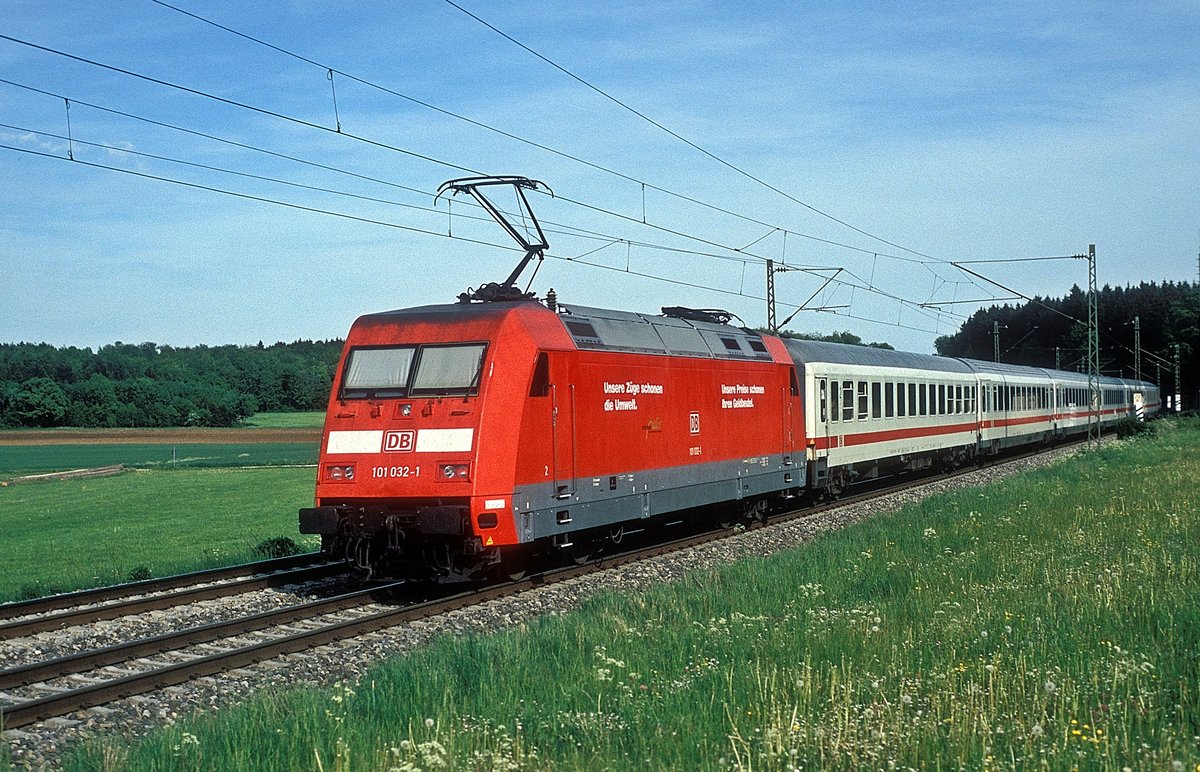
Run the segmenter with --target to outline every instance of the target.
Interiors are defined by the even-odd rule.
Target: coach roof
[[[843,364],[882,368],[900,368],[959,373],[970,373],[971,369],[958,359],[878,348],[836,343],[795,339],[783,339],[784,344],[796,362],[804,365],[820,363]]]

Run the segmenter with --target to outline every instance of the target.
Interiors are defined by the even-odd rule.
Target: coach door
[[[811,422],[811,434],[807,439],[806,455],[807,463],[807,478],[809,487],[819,487],[826,483],[828,475],[828,455],[830,431],[830,423],[833,411],[837,409],[837,395],[833,392],[826,378],[815,378],[816,394],[813,401],[814,411]]]

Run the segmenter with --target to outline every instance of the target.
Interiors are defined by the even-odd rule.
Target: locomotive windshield
[[[467,344],[356,348],[350,352],[341,389],[341,399],[398,398],[410,396],[469,395],[477,393],[486,343]]]
[[[477,390],[485,347],[484,343],[450,346],[422,346],[417,369],[413,379],[411,393],[415,395],[470,394]]]

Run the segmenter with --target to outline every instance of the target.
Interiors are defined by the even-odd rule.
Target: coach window
[[[829,389],[832,396],[832,408],[829,415],[829,421],[834,422],[839,421],[839,382],[835,380],[829,383]]]
[[[946,396],[946,388],[945,384],[938,384],[938,396],[936,412],[940,415],[944,415],[947,411]]]
[[[871,395],[872,403],[871,407],[872,417],[877,419],[882,417],[882,406],[883,401],[881,391],[883,385],[879,382],[872,382],[871,387]]]
[[[819,402],[820,422],[825,424],[828,420],[828,387],[826,381],[822,379],[818,381],[819,387]]]
[[[858,397],[858,420],[865,420],[868,416],[868,383],[865,381],[858,381],[857,391]]]
[[[854,417],[854,381],[844,381],[842,392],[842,417],[843,421],[852,421]]]
[[[906,398],[907,387],[905,383],[898,383],[896,392],[897,410],[896,415],[901,418],[906,417],[907,413]]]
[[[960,385],[954,385],[954,406],[953,413],[960,414],[965,412],[963,397],[963,387]]]
[[[885,403],[885,418],[893,418],[895,415],[895,398],[896,384],[893,382],[889,382],[884,385]]]

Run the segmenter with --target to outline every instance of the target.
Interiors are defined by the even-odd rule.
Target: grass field
[[[272,429],[287,428],[321,428],[324,423],[325,413],[321,410],[311,412],[264,412],[253,415],[244,422],[247,427]]]
[[[312,468],[263,468],[259,469],[195,469],[130,471],[114,477],[21,484],[0,488],[0,531],[4,536],[4,560],[0,562],[0,601],[125,581],[135,573],[158,576],[258,559],[251,550],[265,539],[283,535],[301,541],[297,531],[297,510],[312,503],[315,475]],[[305,545],[314,550],[318,545],[309,541]]]
[[[542,618],[524,630],[439,642],[378,668],[360,683],[324,690],[291,690],[190,720],[128,747],[114,741],[91,744],[68,764],[73,769],[724,769],[1001,768],[1197,770],[1200,760],[1200,566],[1195,545],[1200,544],[1200,425],[1158,424],[1156,436],[1125,442],[989,488],[949,494],[829,535],[793,551],[745,562],[636,595],[598,597],[568,616]]]
[[[0,479],[9,479],[21,475],[123,464],[127,466],[148,469],[177,469],[203,467],[229,467],[316,464],[319,444],[292,442],[247,442],[240,443],[62,444],[0,446]]]

